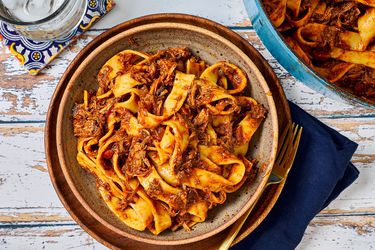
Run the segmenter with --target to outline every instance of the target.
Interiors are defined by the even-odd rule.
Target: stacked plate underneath
[[[179,14],[161,14],[143,17],[129,21],[119,25],[100,35],[81,51],[68,68],[59,83],[53,96],[48,113],[45,135],[45,143],[46,155],[50,176],[55,189],[65,207],[77,223],[94,238],[108,247],[115,249],[138,249],[142,247],[149,249],[156,249],[161,245],[166,249],[175,249],[177,244],[182,249],[214,249],[218,247],[228,233],[229,227],[249,208],[259,195],[261,196],[252,212],[234,243],[238,243],[248,235],[262,222],[276,202],[285,183],[270,186],[262,193],[273,165],[274,155],[277,145],[277,136],[271,134],[283,130],[291,121],[289,107],[283,90],[275,74],[262,56],[244,39],[234,32],[214,22],[202,18]],[[118,52],[132,46],[139,46],[139,50],[153,51],[165,47],[185,46],[189,47],[204,46],[205,40],[211,48],[207,47],[207,57],[214,57],[210,60],[225,60],[221,58],[215,58],[213,51],[218,47],[227,46],[232,50],[244,55],[243,61],[250,59],[251,63],[250,72],[255,75],[261,75],[262,81],[266,83],[268,91],[264,96],[262,104],[269,107],[269,112],[265,126],[265,130],[260,137],[274,138],[260,148],[267,152],[258,153],[264,156],[263,167],[260,174],[254,182],[240,189],[231,199],[230,205],[226,208],[226,203],[213,211],[213,218],[194,227],[192,232],[179,231],[165,233],[155,236],[148,232],[136,232],[129,230],[100,203],[99,195],[89,195],[82,187],[86,183],[79,181],[87,177],[82,170],[74,167],[75,164],[64,157],[63,148],[67,145],[72,148],[76,148],[75,143],[71,138],[62,137],[62,130],[71,128],[64,125],[72,122],[60,115],[69,111],[71,102],[76,100],[79,91],[86,82],[81,79],[90,79],[94,80],[100,65],[94,67],[91,62],[99,55],[109,57],[99,59],[104,61]],[[177,37],[166,44],[162,42],[149,44],[143,41],[137,45],[137,37],[146,37],[151,34],[156,39],[164,39],[178,30],[184,30],[185,36]],[[194,45],[185,37],[189,32],[208,37],[203,39],[201,44]],[[87,185],[87,190],[95,188],[95,182]],[[255,84],[253,77],[248,74],[250,79],[250,84]],[[75,76],[80,69],[84,69],[79,77]],[[222,53],[229,55],[229,48]],[[97,48],[108,48],[102,51]],[[227,214],[234,214],[228,218]],[[218,40],[217,46],[213,43]],[[204,54],[199,55],[206,59]],[[233,56],[230,60],[236,60]],[[71,85],[75,80],[75,86]]]

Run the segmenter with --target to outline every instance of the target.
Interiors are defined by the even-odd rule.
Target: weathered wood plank
[[[347,216],[345,217],[329,217],[323,218],[317,217],[312,221],[306,231],[303,239],[301,243],[296,249],[365,249],[373,249],[375,245],[375,216]]]
[[[0,75],[2,75],[0,82],[0,121],[44,121],[51,96],[59,79],[69,64],[80,50],[97,35],[102,31],[89,31],[71,47],[64,52],[56,59],[38,76],[30,76],[22,68],[17,61],[3,45],[0,45]],[[309,112],[318,117],[334,117],[357,116],[374,116],[374,112],[372,109],[360,108],[354,108],[347,104],[332,100],[321,95],[310,89],[292,77],[282,68],[263,46],[253,30],[237,31],[260,51],[269,62],[281,80],[289,99],[296,103]]]
[[[59,79],[66,69],[69,64],[83,47],[96,36],[102,32],[96,31],[94,32],[88,32],[72,46],[67,49],[50,64],[42,73],[37,76],[30,76],[22,67],[16,59],[2,43],[0,43],[0,104],[0,121],[44,121],[46,115],[51,96],[54,91]]]
[[[56,195],[50,182],[45,161],[43,146],[43,130],[44,124],[0,124],[0,198],[0,209],[19,208],[39,208],[33,211],[38,217],[44,210],[42,209],[52,207],[61,208],[62,206]],[[375,145],[373,142],[375,138],[375,120],[367,118],[357,118],[353,119],[323,119],[323,122],[336,128],[341,132],[352,139],[361,143],[361,144],[353,160],[361,172],[360,178],[335,201],[331,205],[325,213],[335,214],[348,213],[352,211],[360,213],[374,213],[375,207],[375,192],[375,182],[371,181],[375,178]],[[1,217],[6,215],[6,213],[16,213],[18,212],[7,210],[0,210],[0,217],[5,221],[9,220],[9,217]],[[16,220],[22,221],[24,217],[25,211],[18,211],[20,214]]]
[[[72,219],[66,210],[62,207],[50,207],[46,208],[40,207],[36,207],[32,208],[0,208],[0,225],[12,224],[13,225],[21,223],[34,223],[63,222],[67,222],[74,223]]]
[[[0,208],[0,227],[10,225],[30,225],[50,223],[56,224],[67,223],[75,223],[74,221],[64,207],[40,207],[14,208],[10,207],[8,208]],[[332,218],[336,217],[340,218],[350,216],[370,216],[370,217],[375,215],[375,207],[370,208],[363,208],[347,210],[337,209],[326,209],[321,212],[316,218]]]
[[[43,134],[44,124],[32,124],[28,125],[20,124],[2,124],[0,127],[0,195],[0,208],[5,207],[62,207],[60,202],[54,191],[47,172],[46,171],[47,167],[45,162]]]
[[[65,226],[48,226],[11,228],[11,227],[0,228],[0,248],[3,249],[80,249],[84,250],[95,249],[108,249],[100,244],[85,232],[77,225],[67,225]]]
[[[123,0],[119,1],[116,1],[116,6],[112,11],[93,27],[95,29],[106,29],[128,20],[145,15],[159,13],[181,13],[197,15],[203,17],[213,20],[227,26],[233,26],[242,27],[251,25],[242,0],[192,0],[188,1],[182,0],[175,0],[171,5],[169,0],[160,0],[156,1],[142,0]]]
[[[335,217],[315,218],[310,224],[298,249],[368,249],[372,247],[374,243],[375,231],[375,216],[344,216],[342,217]],[[46,223],[44,226],[40,224],[32,226],[25,225],[18,226],[0,227],[0,247],[4,249],[71,249],[107,249],[103,246],[94,240],[77,225],[71,224],[59,225]]]
[[[370,127],[362,123],[365,119],[347,119],[323,119],[322,121],[328,125],[335,128],[344,135],[360,144],[357,151],[353,158],[353,163],[358,167],[361,172],[360,176],[350,188],[346,190],[344,190],[339,199],[332,202],[328,208],[328,212],[334,213],[336,209],[344,210],[348,212],[353,209],[360,209],[368,206],[372,208],[367,211],[362,211],[365,212],[374,213],[375,202],[374,187],[372,187],[374,177],[371,177],[374,171],[373,170],[375,166],[375,119],[368,119]],[[369,194],[373,197],[364,198],[365,194]]]

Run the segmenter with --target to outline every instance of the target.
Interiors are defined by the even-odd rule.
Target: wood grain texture
[[[50,226],[20,227],[6,228],[0,228],[0,248],[3,249],[78,249],[82,250],[97,249],[106,249],[105,247],[93,239],[77,225],[72,224],[68,225],[62,225],[58,227]]]
[[[374,249],[375,227],[375,216],[344,216],[342,217],[337,217],[333,218],[327,217],[322,218],[318,217],[313,220],[305,233],[304,239],[298,247],[297,249]]]
[[[26,71],[21,69],[18,62],[2,44],[0,46],[0,73],[3,77],[0,80],[0,122],[40,121],[44,121],[50,99],[60,77],[72,60],[81,49],[103,31],[89,31],[70,48],[65,51],[55,60],[38,76],[29,76]],[[310,89],[294,78],[282,68],[264,47],[254,31],[252,30],[237,30],[237,32],[249,41],[268,61],[280,79],[288,98],[313,115],[319,117],[339,118],[342,117],[375,117],[374,111],[370,109],[359,107],[354,108],[350,105],[330,99]]]
[[[0,208],[0,227],[5,225],[12,224],[12,225],[30,223],[45,223],[49,222],[58,223],[66,222],[73,223],[72,219],[67,212],[63,207],[45,207],[47,208],[39,207],[32,208]]]
[[[305,235],[305,238],[297,249],[372,249],[373,243],[373,239],[375,236],[375,217],[363,216],[348,216],[333,219],[329,218],[315,218],[311,223]],[[0,229],[0,248],[5,249],[88,249],[107,249],[86,234],[79,226],[67,223],[57,226],[52,224],[36,225],[32,227],[21,226],[15,226],[8,228],[4,227]]]
[[[51,185],[46,169],[45,158],[43,148],[43,130],[44,124],[23,123],[19,124],[0,124],[0,167],[0,198],[0,215],[2,214],[1,209],[15,208],[24,208],[31,207],[35,208],[62,207]],[[321,119],[327,124],[336,128],[340,132],[349,137],[355,141],[359,141],[360,145],[353,159],[361,174],[357,181],[349,188],[342,193],[340,197],[331,204],[325,213],[338,214],[342,214],[351,211],[363,213],[374,213],[375,207],[374,203],[375,197],[375,181],[375,145],[373,142],[375,138],[375,120],[370,118],[358,118],[352,119],[346,118],[344,119]],[[23,157],[14,157],[21,152]],[[40,213],[36,209],[35,213]]]
[[[172,5],[170,0],[136,0],[138,1],[130,0],[120,0],[121,2],[117,4],[110,14],[104,17],[103,21],[97,23],[93,28],[96,29],[107,29],[113,27],[113,26],[128,20],[145,15],[160,13],[182,13],[196,15],[213,20],[221,24],[232,27],[245,27],[251,25],[245,9],[242,0],[191,0],[188,1],[184,0],[174,0]]]

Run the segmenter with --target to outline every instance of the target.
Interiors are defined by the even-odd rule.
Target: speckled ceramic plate
[[[72,192],[82,205],[97,221],[117,234],[121,236],[151,244],[162,245],[175,245],[191,243],[207,238],[220,232],[232,224],[249,208],[259,195],[265,184],[272,169],[277,147],[278,129],[278,121],[276,109],[272,95],[266,82],[258,69],[248,56],[231,42],[215,33],[203,28],[181,23],[164,22],[143,25],[129,29],[113,37],[99,45],[79,66],[73,74],[63,95],[59,108],[56,131],[58,155],[63,173]],[[76,160],[76,140],[73,135],[73,130],[71,116],[72,109],[75,102],[82,102],[84,89],[97,90],[96,75],[103,64],[112,56],[125,49],[131,49],[143,51],[155,51],[169,47],[188,47],[208,63],[212,64],[221,60],[226,60],[234,63],[246,71],[250,81],[248,88],[250,95],[264,105],[268,111],[268,115],[261,127],[257,132],[252,141],[252,156],[260,161],[260,166],[264,165],[253,183],[248,183],[236,193],[229,195],[225,204],[217,207],[209,212],[207,220],[195,226],[191,232],[180,230],[176,232],[167,231],[157,236],[152,235],[149,231],[141,232],[129,228],[114,215],[100,198],[96,189],[94,177],[79,166]]]

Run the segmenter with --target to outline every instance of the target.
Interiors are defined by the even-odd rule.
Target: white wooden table
[[[121,0],[117,0],[117,6],[105,17],[72,46],[64,52],[39,76],[29,76],[5,47],[0,44],[0,249],[106,249],[78,226],[70,217],[60,202],[50,182],[44,155],[43,134],[46,113],[51,96],[59,79],[70,62],[81,49],[96,36],[118,23],[147,14],[162,12],[182,12],[206,17],[230,27],[244,37],[264,55],[280,78],[285,89],[288,98],[325,123],[331,126],[358,143],[359,147],[353,159],[354,164],[358,167],[361,173],[357,181],[326,209],[313,220],[307,230],[299,249],[375,249],[375,115],[374,110],[363,108],[354,108],[346,104],[330,100],[306,87],[288,74],[275,60],[264,47],[253,30],[241,0]]]

